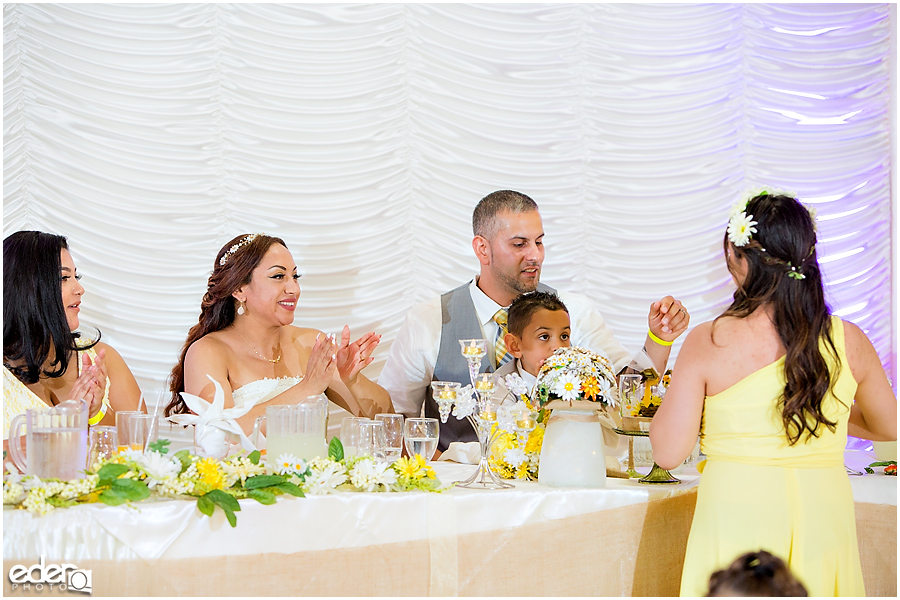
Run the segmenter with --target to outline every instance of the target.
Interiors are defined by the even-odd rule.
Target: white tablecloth
[[[543,487],[534,482],[516,481],[514,490],[476,490],[455,488],[441,494],[415,493],[343,493],[302,498],[281,495],[275,505],[263,506],[252,500],[241,500],[237,528],[231,528],[218,508],[211,519],[200,514],[192,500],[166,500],[114,507],[97,504],[60,509],[38,518],[23,510],[4,509],[3,559],[24,559],[42,555],[66,560],[142,558],[146,559],[241,555],[275,552],[288,553],[394,543],[518,527],[617,508],[686,493],[694,488],[699,480],[695,470],[677,474],[683,483],[672,485],[647,485],[634,480],[607,479],[607,489],[564,489]],[[879,475],[850,478],[856,502],[897,505],[896,479]],[[462,480],[477,467],[436,461],[432,465],[443,483]],[[848,465],[859,470],[875,458],[867,453],[848,452]]]

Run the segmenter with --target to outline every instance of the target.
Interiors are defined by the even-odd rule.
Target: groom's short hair
[[[513,213],[523,213],[539,209],[536,202],[525,194],[510,190],[501,190],[490,193],[480,201],[473,211],[472,223],[474,235],[490,240],[496,232],[496,215],[503,210]]]

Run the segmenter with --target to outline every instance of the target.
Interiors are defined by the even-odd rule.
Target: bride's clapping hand
[[[349,386],[354,384],[359,373],[374,360],[372,356],[375,349],[380,342],[381,336],[371,332],[365,334],[356,341],[350,344],[350,328],[345,325],[342,331],[340,344],[337,349],[336,355],[338,372],[342,380]]]
[[[336,366],[334,347],[324,334],[318,334],[313,347],[307,365],[304,381],[309,389],[309,395],[319,394],[326,390],[333,377]]]

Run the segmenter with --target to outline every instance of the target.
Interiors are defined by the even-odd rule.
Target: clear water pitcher
[[[307,397],[306,402],[294,405],[274,405],[266,407],[266,415],[256,419],[251,437],[252,442],[258,449],[261,442],[260,429],[264,421],[266,427],[265,442],[267,462],[272,466],[279,456],[286,454],[305,460],[325,456],[327,452],[325,438],[327,410],[327,398],[323,395]]]
[[[69,400],[49,409],[28,409],[25,414],[14,417],[10,425],[9,448],[11,458],[18,469],[29,475],[35,475],[42,478],[56,478],[64,480],[83,478],[86,463],[88,444],[88,404],[80,400]],[[23,456],[19,442],[21,428],[25,428],[25,456]]]

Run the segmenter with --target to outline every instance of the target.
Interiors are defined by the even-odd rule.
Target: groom
[[[438,418],[438,407],[431,394],[431,381],[457,381],[464,385],[470,382],[467,364],[460,351],[459,339],[482,338],[488,340],[488,353],[482,360],[481,371],[492,372],[511,358],[502,342],[506,329],[506,309],[519,294],[539,290],[556,292],[539,281],[544,255],[542,220],[536,203],[526,195],[510,190],[492,192],[480,201],[473,213],[473,250],[481,265],[480,274],[467,283],[412,308],[403,323],[378,381],[390,394],[396,411],[410,417],[419,416],[423,405],[427,417]],[[581,294],[559,291],[558,295],[568,308],[571,322],[571,343],[607,355],[618,373],[628,365],[639,371],[653,366],[659,374],[664,372],[673,341],[688,328],[689,316],[679,301],[669,295],[651,304],[648,319],[649,331],[642,350],[632,357],[613,336],[589,299]],[[475,433],[468,421],[452,417],[440,426],[439,450],[443,452],[454,441],[475,441]]]

